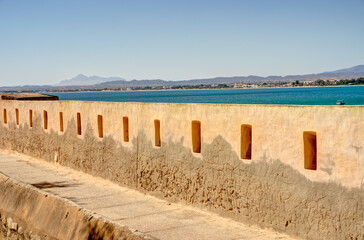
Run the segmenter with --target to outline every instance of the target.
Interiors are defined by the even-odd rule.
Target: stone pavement
[[[293,239],[286,235],[268,230],[246,225],[223,217],[188,206],[181,204],[171,203],[139,192],[135,190],[119,186],[111,182],[55,164],[50,163],[15,153],[9,153],[5,151],[0,151],[0,172],[12,178],[32,185],[40,189],[45,192],[50,193],[69,200],[90,211],[100,215],[113,221],[130,227],[157,239],[162,239],[171,240],[176,239],[180,240],[187,239],[235,239],[284,240]]]

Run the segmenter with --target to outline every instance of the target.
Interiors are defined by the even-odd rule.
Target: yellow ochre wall
[[[121,103],[66,101],[4,101],[0,101],[1,148],[8,148],[48,160],[57,162],[161,197],[180,200],[203,207],[239,221],[252,223],[286,232],[292,235],[310,239],[320,239],[325,238],[338,239],[355,236],[364,236],[364,204],[363,200],[364,174],[364,106],[316,106],[194,104],[155,103]],[[79,158],[67,155],[67,151],[61,148],[70,141],[80,146],[84,143],[101,144],[107,147],[108,142],[113,143],[113,149],[122,149],[118,156],[112,155],[112,149],[106,153],[109,159],[102,159],[103,151],[93,158],[83,156]],[[304,169],[303,131],[316,132],[317,142],[317,170]],[[251,160],[241,158],[241,124],[252,125],[252,156]],[[40,135],[50,136],[39,141],[48,141],[48,145],[58,145],[56,149],[45,145],[44,153],[32,154],[33,146],[22,146],[21,139],[26,135],[27,140]],[[193,153],[192,146],[191,123],[194,119],[201,122],[201,153]],[[154,147],[155,135],[154,120],[160,119],[161,147]],[[314,222],[320,211],[330,214],[335,224],[321,220],[313,227],[310,222]],[[129,118],[129,142],[123,142],[123,116]],[[322,195],[328,205],[339,209],[322,210],[319,202],[312,206],[310,201],[318,201]],[[103,115],[103,138],[98,138],[97,115]],[[82,135],[78,137],[75,125],[77,112],[81,113]],[[48,130],[43,130],[43,110],[48,112]],[[65,133],[60,133],[59,112],[63,112]],[[341,214],[351,214],[355,219],[343,223]],[[33,109],[33,128],[29,129],[29,109]],[[19,109],[20,126],[16,126],[15,108]],[[354,199],[356,207],[346,206],[347,199]],[[8,123],[4,125],[3,108],[7,110]],[[309,213],[301,219],[295,215],[302,214],[308,209]],[[111,171],[107,167],[122,164]],[[99,169],[94,169],[86,164],[97,165]],[[268,212],[263,216],[253,212]],[[13,134],[13,137],[3,137],[8,134]],[[275,204],[266,203],[262,201],[270,201]],[[245,195],[237,192],[246,191]],[[340,225],[339,231],[335,223]],[[23,137],[21,132],[27,132]]]
[[[240,157],[240,127],[243,123],[252,125],[252,160],[240,160],[246,164],[261,160],[263,156],[273,159],[278,159],[291,166],[312,181],[332,181],[347,187],[360,187],[364,185],[364,106],[318,106],[250,105],[196,104],[142,103],[118,103],[96,102],[66,101],[53,102],[1,101],[2,115],[3,109],[7,109],[8,124],[15,123],[15,108],[19,108],[20,125],[29,124],[29,110],[33,109],[33,114],[40,114],[42,118],[44,109],[48,112],[48,133],[52,130],[61,134],[59,124],[59,112],[63,112],[65,131],[69,121],[76,118],[76,113],[80,111],[83,130],[83,134],[78,137],[83,138],[87,123],[92,126],[95,136],[98,136],[97,115],[103,115],[103,125],[104,137],[109,136],[126,147],[132,147],[133,138],[137,137],[138,131],[144,131],[148,139],[154,143],[154,120],[158,119],[161,123],[161,137],[162,143],[168,140],[177,143],[181,143],[184,147],[192,149],[191,124],[192,120],[201,120],[201,134],[203,143],[211,143],[213,139],[220,135],[231,144],[233,150]],[[303,136],[303,131],[315,131],[317,135],[317,171],[304,169]],[[123,142],[123,132],[122,119],[126,115],[129,119],[130,143]],[[198,153],[193,153],[197,158],[202,156]],[[4,120],[2,116],[0,120],[2,124]]]

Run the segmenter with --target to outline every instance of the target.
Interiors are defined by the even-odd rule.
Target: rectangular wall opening
[[[242,125],[241,126],[241,158],[250,160],[252,155],[251,153],[252,149],[252,126],[250,125],[244,124]]]
[[[77,116],[77,134],[80,135],[82,134],[81,118],[81,115],[78,111]]]
[[[33,112],[30,108],[29,113],[29,125],[32,129],[33,125]]]
[[[4,124],[7,124],[7,111],[4,107],[3,114],[4,120]]]
[[[48,116],[47,111],[44,110],[43,113],[44,127],[44,129],[48,129]]]
[[[309,131],[305,131],[303,132],[304,152],[304,168],[307,169],[312,170],[316,170],[317,168],[317,147],[316,132]]]
[[[97,117],[98,125],[98,132],[99,138],[103,138],[103,119],[102,115],[98,115]]]
[[[63,117],[63,112],[59,112],[59,118],[60,128],[60,132],[64,132],[64,128]]]
[[[194,120],[191,125],[192,129],[192,142],[193,152],[197,153],[201,153],[201,122],[199,121]]]
[[[19,109],[16,108],[15,110],[16,118],[16,125],[19,125]]]
[[[161,143],[160,130],[160,120],[154,120],[155,136],[155,146],[157,147],[161,147]]]
[[[128,117],[123,117],[123,130],[124,142],[129,142],[129,124]]]

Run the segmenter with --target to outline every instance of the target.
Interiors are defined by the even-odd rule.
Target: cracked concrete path
[[[105,217],[117,223],[128,226],[157,239],[175,240],[194,239],[235,239],[283,240],[294,239],[286,235],[268,230],[246,225],[223,217],[188,206],[181,204],[171,203],[142,193],[135,190],[120,186],[105,180],[55,164],[39,160],[19,154],[0,151],[0,171],[11,178],[30,184],[44,191],[72,201],[82,207]]]

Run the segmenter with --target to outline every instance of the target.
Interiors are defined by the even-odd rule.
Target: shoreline
[[[364,85],[333,85],[329,86],[297,86],[281,87],[275,86],[277,87],[265,87],[243,88],[202,88],[180,89],[151,89],[129,90],[99,90],[91,91],[93,90],[81,91],[37,91],[37,93],[46,93],[44,94],[51,93],[75,93],[96,92],[156,92],[161,91],[159,92],[170,91],[184,91],[189,90],[187,91],[198,90],[244,90],[265,89],[285,89],[306,88],[313,88],[344,87],[363,87]],[[24,92],[20,92],[18,93],[22,93]]]

